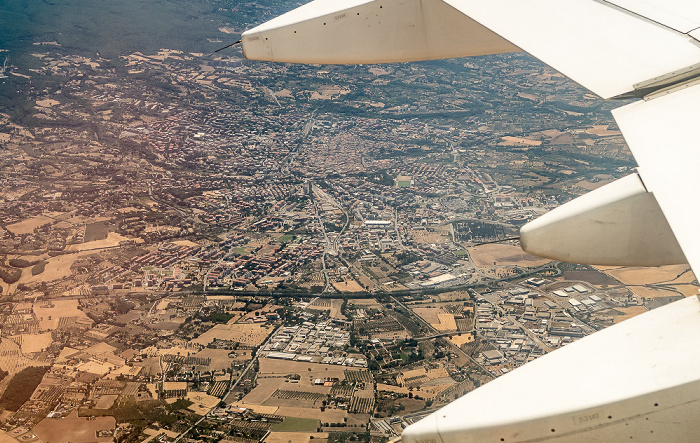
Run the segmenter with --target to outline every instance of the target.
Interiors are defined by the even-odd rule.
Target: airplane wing
[[[612,112],[639,166],[635,173],[563,205],[521,228],[521,244],[526,251],[559,260],[580,263],[649,266],[684,262],[700,273],[700,236],[695,225],[700,216],[695,178],[700,166],[700,2],[681,0],[317,0],[242,34],[245,57],[274,61],[314,63],[365,63],[394,62],[489,54],[523,49],[604,98],[640,98]],[[598,332],[506,374],[405,429],[401,438],[408,443],[587,441],[695,441],[700,428],[700,361],[693,353],[700,344],[700,298],[692,296]]]

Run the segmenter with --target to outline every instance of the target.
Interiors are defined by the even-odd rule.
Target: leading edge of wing
[[[612,98],[633,92],[637,84],[689,67],[700,62],[700,48],[697,41],[687,35],[608,4],[590,0],[488,0],[444,0],[448,4],[603,98]]]

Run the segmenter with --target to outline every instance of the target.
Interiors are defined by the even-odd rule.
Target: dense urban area
[[[593,332],[697,291],[697,281],[687,265],[649,269],[587,266],[556,262],[524,254],[516,240],[519,226],[561,204],[629,173],[636,166],[608,112],[612,107],[524,53],[410,64],[335,66],[301,66],[247,61],[236,47],[214,54],[173,49],[130,51],[110,57],[73,50],[57,41],[34,41],[21,63],[6,62],[0,76],[3,91],[21,91],[27,102],[7,102],[0,111],[0,442],[214,441],[239,443],[382,442],[399,435],[404,427],[500,375]],[[242,23],[222,23],[208,41],[213,50],[236,39],[244,28]],[[276,11],[246,3],[240,7],[263,20]]]

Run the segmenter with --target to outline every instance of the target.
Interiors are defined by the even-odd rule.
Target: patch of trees
[[[212,322],[212,323],[223,324],[227,323],[230,319],[234,317],[234,316],[235,315],[222,312],[211,312],[204,320]]]
[[[422,260],[422,257],[412,252],[407,251],[405,252],[396,253],[395,257],[400,265],[407,265]]]
[[[43,366],[39,367],[27,367],[15,375],[11,380],[6,390],[0,399],[0,407],[15,412],[29,399],[34,391],[40,383],[44,375],[50,368],[50,366]]]
[[[379,171],[367,174],[366,180],[371,182],[391,187],[394,185],[394,180],[384,169]]]
[[[0,267],[0,277],[5,283],[10,284],[16,283],[20,279],[22,271],[20,269],[16,269],[5,267]]]
[[[25,268],[33,265],[37,263],[37,261],[29,261],[25,259],[17,258],[13,258],[9,260],[9,265],[16,268]]]
[[[33,266],[31,270],[32,275],[35,276],[40,274],[43,273],[48,262],[46,261],[40,261],[40,262]]]

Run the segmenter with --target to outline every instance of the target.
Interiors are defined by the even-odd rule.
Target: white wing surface
[[[341,64],[399,62],[511,52],[520,50],[499,36],[440,0],[315,0],[303,6],[247,31],[241,37],[245,56],[252,59],[283,62]]]
[[[530,1],[514,0],[446,0],[446,2],[462,12],[602,97],[609,98],[634,91],[636,84],[700,63],[700,48],[692,37],[618,8],[610,4],[591,0],[534,0]]]
[[[693,85],[644,101],[639,101],[613,111],[614,116],[639,166],[639,172],[648,191],[653,194],[667,219],[686,258],[696,272],[700,272],[700,225],[699,182],[697,178],[700,171],[700,85]]]

